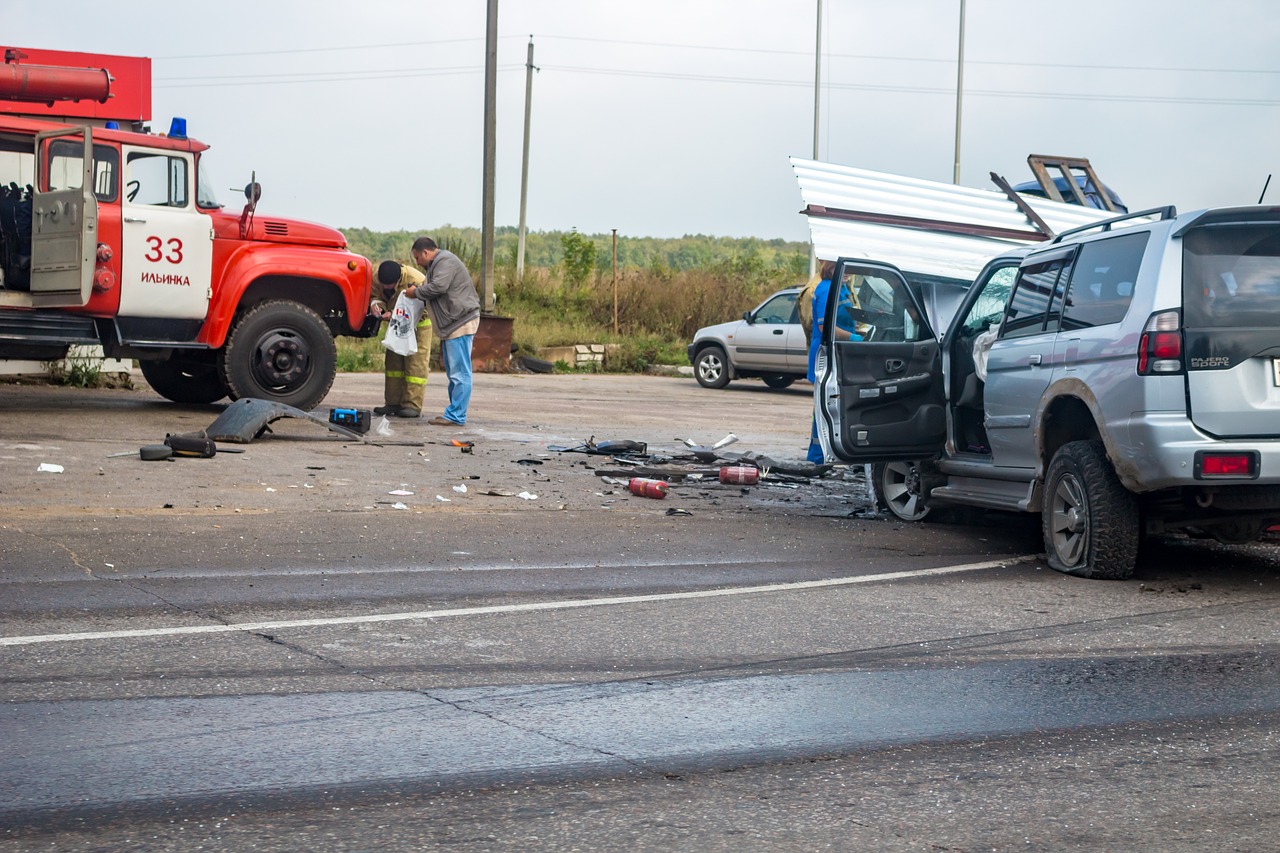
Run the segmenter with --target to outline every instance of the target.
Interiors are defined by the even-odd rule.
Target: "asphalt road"
[[[211,422],[221,407],[174,407],[146,391],[0,386],[0,850],[142,849],[775,850],[1273,850],[1280,825],[1278,753],[1280,564],[1274,546],[1228,547],[1176,538],[1149,543],[1134,581],[1086,582],[1044,568],[1034,520],[991,513],[972,525],[904,525],[874,516],[858,470],[747,488],[675,479],[666,500],[639,498],[598,475],[619,465],[608,457],[551,449],[607,439],[640,440],[676,474],[703,471],[679,439],[710,445],[732,431],[740,440],[724,450],[765,454],[782,470],[797,465],[807,441],[807,385],[776,393],[744,381],[717,393],[671,377],[480,375],[467,429],[395,421],[384,446],[341,440],[312,422],[284,419],[238,454],[155,463],[114,455]],[[378,376],[341,376],[329,404],[363,407],[379,403]]]

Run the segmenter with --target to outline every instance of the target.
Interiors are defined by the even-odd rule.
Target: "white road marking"
[[[1030,560],[1032,555],[978,563],[841,578],[714,589],[686,592],[538,602],[519,604],[340,617],[270,621],[230,624],[214,624],[161,628],[0,637],[0,646],[32,645],[65,642],[141,638],[241,632],[252,633],[294,628],[338,626],[556,610],[723,597],[765,593],[774,593],[929,577],[998,568]]]
[[[360,565],[319,567],[307,566],[292,568],[288,567],[254,571],[253,578],[288,578],[312,576],[337,577],[390,574],[452,573],[464,568],[468,572],[493,572],[580,571],[610,569],[659,568],[673,566],[672,559],[658,561],[594,561],[571,564],[562,563],[474,564],[463,566],[448,564],[415,566],[399,565],[373,566]],[[190,567],[179,569],[129,569],[116,571],[99,578],[114,581],[121,580],[243,578],[245,572],[205,567]],[[709,559],[684,557],[682,564],[708,566],[775,565],[778,560]],[[70,575],[38,578],[18,577],[0,579],[0,585],[65,582]],[[82,579],[83,574],[76,574],[75,579]],[[466,557],[467,552],[455,552]],[[113,569],[113,564],[103,563]]]

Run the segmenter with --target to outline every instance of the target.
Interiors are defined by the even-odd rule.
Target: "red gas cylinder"
[[[669,486],[667,482],[648,478],[632,478],[629,482],[629,489],[632,494],[649,498],[662,499],[668,494]]]
[[[719,481],[724,484],[745,485],[754,485],[758,483],[760,474],[759,469],[751,466],[726,466],[719,469]]]

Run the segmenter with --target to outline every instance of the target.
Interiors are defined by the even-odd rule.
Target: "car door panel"
[[[787,357],[787,344],[786,327],[782,325],[763,323],[748,323],[744,321],[735,335],[735,363],[739,366],[752,369],[786,371]]]
[[[932,447],[945,441],[945,411],[942,401],[939,347],[933,341],[916,343],[837,343],[835,351],[840,390],[839,405],[840,421],[838,455],[859,461],[898,460],[922,453],[932,456]],[[930,446],[928,453],[921,450],[920,445]]]
[[[940,347],[902,274],[892,265],[841,260],[837,267],[824,317],[822,346],[826,357],[819,361],[816,409],[822,419],[818,430],[834,455],[847,462],[889,461],[932,457],[940,450],[947,436]],[[851,338],[838,339],[842,329]],[[873,340],[857,339],[864,333]]]
[[[990,444],[993,463],[1000,467],[1033,468],[1037,463],[1033,416],[1052,376],[1054,352],[1054,336],[1050,334],[1027,338],[995,341],[988,355],[985,394],[985,424]]]
[[[807,373],[808,365],[808,336],[799,322],[787,325],[786,344],[785,371],[802,377]]]
[[[985,395],[985,424],[993,465],[1003,468],[1035,469],[1039,463],[1039,444],[1034,413],[1040,411],[1040,402],[1050,384],[1056,359],[1062,355],[1055,348],[1064,291],[1071,271],[1076,248],[1070,247],[1027,260],[1022,266],[1010,297],[999,336],[988,353]]]

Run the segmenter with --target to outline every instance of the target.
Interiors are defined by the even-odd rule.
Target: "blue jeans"
[[[825,458],[820,443],[817,431],[815,416],[812,422],[810,444],[807,453],[807,460],[816,465],[820,465],[825,463]]]
[[[472,387],[472,365],[471,360],[473,335],[465,335],[441,341],[441,358],[448,381],[449,404],[443,413],[445,418],[459,424],[465,424]]]

